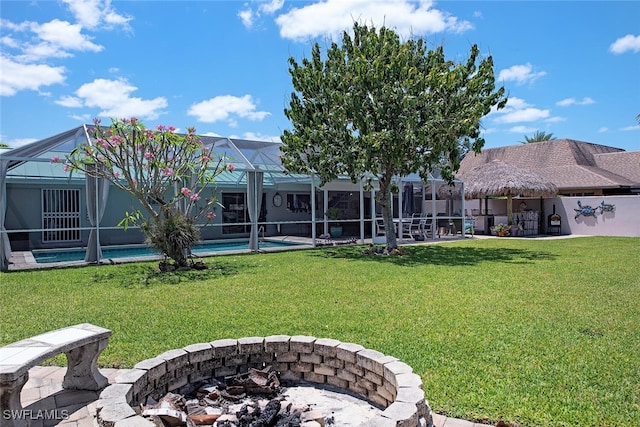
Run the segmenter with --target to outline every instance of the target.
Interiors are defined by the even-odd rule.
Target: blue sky
[[[506,87],[509,98],[507,107],[482,119],[487,148],[515,144],[539,130],[561,137],[640,151],[640,126],[636,118],[640,111],[640,1],[410,1],[406,0],[238,1],[127,1],[90,0],[4,1],[0,2],[0,142],[16,147],[72,128],[100,116],[106,124],[110,117],[139,117],[151,128],[158,124],[173,125],[183,130],[194,125],[199,133],[260,140],[278,140],[281,132],[291,126],[284,114],[292,88],[287,59],[308,57],[313,42],[325,43],[351,27],[354,19],[393,28],[404,37],[423,37],[430,46],[444,45],[446,57],[460,62],[467,58],[471,44],[477,44],[484,55],[492,55],[498,82]]]

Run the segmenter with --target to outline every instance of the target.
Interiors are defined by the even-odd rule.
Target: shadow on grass
[[[469,266],[478,264],[482,262],[508,262],[514,264],[530,263],[534,261],[549,260],[555,260],[557,255],[546,251],[509,248],[491,248],[463,247],[443,245],[427,245],[419,246],[403,247],[408,253],[401,255],[372,255],[362,253],[369,247],[365,246],[337,247],[312,252],[316,256],[330,258],[351,259],[361,261],[381,262],[401,266],[411,266],[428,264],[446,266]]]
[[[211,280],[220,277],[237,275],[241,271],[245,271],[253,267],[249,264],[234,264],[234,265],[215,263],[210,260],[205,260],[205,264],[210,268],[203,270],[198,270],[194,269],[168,272],[163,272],[158,269],[157,265],[133,264],[122,265],[123,268],[116,271],[103,269],[97,269],[92,275],[92,282],[96,284],[100,283],[117,281],[120,286],[127,288],[133,288],[150,287],[156,285],[175,285],[183,283],[190,283]]]

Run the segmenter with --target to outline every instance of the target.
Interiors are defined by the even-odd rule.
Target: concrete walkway
[[[29,371],[30,376],[22,391],[21,398],[26,417],[30,419],[32,427],[48,427],[56,425],[67,427],[97,427],[95,402],[98,398],[100,392],[86,391],[63,390],[61,384],[67,367],[47,367],[37,366]],[[480,424],[458,419],[450,418],[433,413],[434,427],[492,427],[486,424]],[[126,369],[100,369],[101,373],[107,377],[111,384],[115,377],[127,371]]]

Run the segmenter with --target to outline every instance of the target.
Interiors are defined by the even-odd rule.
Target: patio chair
[[[433,237],[433,224],[431,219],[423,218],[422,217],[419,221],[419,228],[420,232],[424,238],[425,239],[430,238],[428,237]]]
[[[402,223],[403,235],[407,235],[414,238],[421,235],[420,230],[420,214],[413,213],[412,216],[411,221],[405,221]]]
[[[475,218],[465,218],[464,221],[464,232],[465,234],[469,234],[474,237],[474,230]]]
[[[439,238],[440,236],[445,234],[449,234],[451,229],[450,225],[450,221],[449,218],[437,218],[437,234]],[[440,212],[442,213],[437,213],[436,217],[444,217],[448,214]]]
[[[384,222],[382,219],[376,219],[376,236],[382,236],[386,235],[385,227]]]

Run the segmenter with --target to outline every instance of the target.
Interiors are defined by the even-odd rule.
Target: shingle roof
[[[605,170],[614,171],[619,175],[624,177],[635,183],[640,183],[640,151],[636,151],[632,152],[626,152],[599,154],[594,156],[597,166]]]
[[[567,139],[556,140],[487,149],[476,155],[472,153],[467,154],[461,163],[459,174],[462,175],[477,166],[495,160],[499,160],[533,172],[552,182],[560,189],[601,188],[614,188],[624,186],[634,186],[640,183],[640,152],[627,152],[618,148]]]

